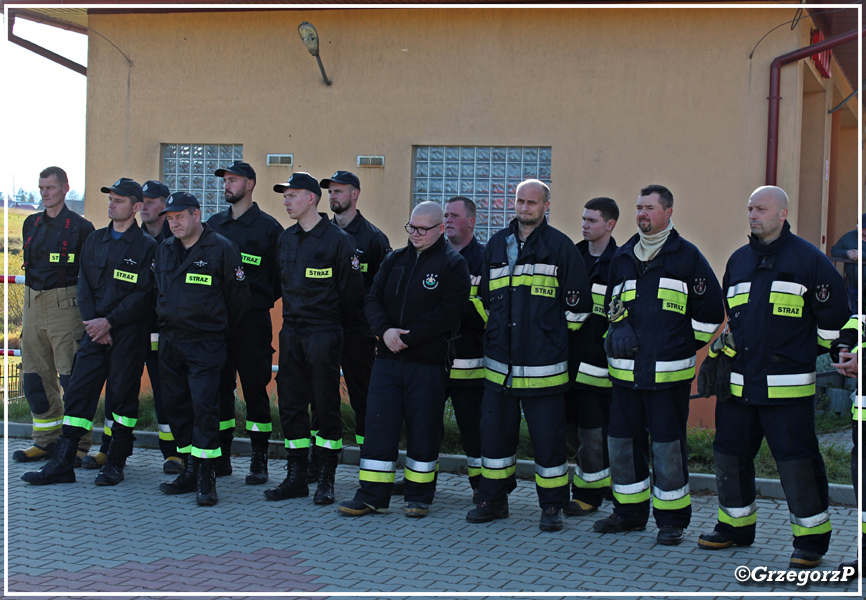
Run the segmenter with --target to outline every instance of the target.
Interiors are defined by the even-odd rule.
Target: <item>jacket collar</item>
[[[767,255],[776,254],[790,238],[793,235],[790,230],[790,226],[787,220],[786,220],[783,225],[782,231],[779,237],[769,244],[765,244],[759,239],[752,235],[749,236],[749,244],[753,250],[759,254]]]
[[[331,226],[331,222],[325,213],[318,213],[322,219],[307,233],[319,238],[323,236],[326,230]],[[304,232],[299,223],[296,223],[287,230],[290,234],[299,235]]]
[[[360,231],[363,225],[366,221],[362,214],[360,210],[357,210],[356,216],[352,220],[343,230],[349,233],[354,234]],[[331,222],[337,226],[336,217],[331,218]]]
[[[525,241],[523,254],[532,253],[539,259],[546,259],[550,254],[544,242],[545,233],[550,227],[546,217],[539,226],[535,228]],[[517,218],[514,218],[509,224],[510,233],[518,240],[519,224]]]
[[[126,243],[132,243],[134,239],[139,235],[140,227],[134,219],[133,222],[127,230],[121,234],[120,240]],[[106,242],[111,240],[111,231],[114,231],[114,224],[112,220],[106,230],[107,235],[104,241]]]
[[[608,244],[602,254],[596,258],[596,262],[603,263],[608,262],[612,259],[618,248],[615,238],[611,236]],[[584,240],[576,244],[580,252],[588,251],[589,241]]]

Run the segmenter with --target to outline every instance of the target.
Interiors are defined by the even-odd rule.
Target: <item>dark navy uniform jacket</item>
[[[46,212],[31,215],[26,218],[22,228],[23,240],[23,268],[25,272],[25,285],[36,291],[47,290],[77,285],[81,252],[86,239],[95,229],[90,222],[71,210],[65,205],[55,219],[46,219]]]

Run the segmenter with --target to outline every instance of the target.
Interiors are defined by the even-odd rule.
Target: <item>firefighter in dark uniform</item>
[[[536,489],[542,511],[540,527],[545,532],[562,530],[561,510],[569,501],[564,392],[570,385],[568,366],[568,331],[579,328],[591,308],[590,290],[584,264],[571,240],[546,222],[545,213],[549,208],[549,188],[542,181],[524,180],[517,188],[515,202],[516,218],[487,242],[479,293],[489,314],[484,338],[485,384],[481,423],[482,477],[478,490],[479,505],[466,515],[469,523],[481,523],[508,517],[508,494],[516,487],[515,470],[522,407],[532,440],[536,474]]]
[[[360,182],[352,172],[338,170],[331,178],[320,180],[320,187],[329,191],[329,206],[334,215],[332,221],[352,237],[364,282],[364,297],[368,294],[380,265],[391,249],[387,236],[365,218],[356,207],[360,194]],[[344,336],[341,364],[351,406],[355,414],[355,436],[357,444],[362,445],[364,440],[368,388],[375,355],[376,338],[371,331],[363,310],[358,310],[355,322],[347,325]],[[307,482],[318,481],[318,467],[315,455],[311,453]],[[313,412],[311,438],[315,438],[317,428],[315,411]]]
[[[592,308],[579,330],[573,331],[569,337],[569,367],[572,386],[566,393],[566,441],[576,456],[576,466],[571,487],[572,499],[564,509],[565,515],[584,516],[597,511],[610,487],[610,466],[607,442],[607,435],[610,416],[611,386],[603,344],[608,323],[604,303],[607,288],[609,264],[618,246],[611,235],[619,217],[619,210],[615,200],[605,197],[593,198],[585,204],[582,221],[583,240],[576,245],[587,271],[591,288]]]
[[[344,326],[354,321],[363,301],[363,281],[351,238],[317,210],[322,188],[308,173],[295,172],[287,183],[274,186],[275,191],[283,194],[287,214],[298,222],[283,232],[278,240],[277,253],[283,304],[283,324],[280,334],[279,368],[277,381],[280,415],[287,453],[287,476],[281,485],[263,492],[267,500],[277,500],[304,497],[309,494],[307,479],[308,454],[311,445],[308,407],[314,406],[318,420],[318,430],[312,445],[320,466],[318,483],[314,498],[316,504],[334,503],[334,478],[343,436],[340,406],[340,363]]]
[[[196,504],[211,506],[218,502],[214,465],[221,452],[219,441],[219,388],[220,374],[227,357],[227,341],[241,321],[250,304],[250,294],[239,250],[235,244],[203,224],[198,200],[189,192],[176,192],[167,199],[164,213],[174,236],[158,245],[154,267],[157,287],[157,313],[160,327],[159,350],[161,383],[167,417],[183,461],[183,469],[174,481],[161,484],[160,490],[168,494],[182,494],[197,491]]]
[[[610,323],[605,345],[613,388],[608,441],[614,508],[612,516],[595,522],[592,528],[602,534],[645,529],[649,516],[651,496],[658,531],[656,542],[665,545],[679,545],[691,518],[686,439],[691,380],[695,377],[696,351],[708,343],[725,318],[721,289],[709,264],[697,248],[679,235],[671,220],[674,198],[666,186],[653,185],[642,188],[635,211],[639,232],[618,249],[610,264],[606,301]],[[651,482],[649,468],[650,450],[652,455],[653,477]],[[648,432],[653,444],[649,450]]]
[[[147,346],[148,330],[140,315],[153,307],[154,299],[152,265],[157,243],[138,226],[134,217],[141,207],[142,192],[139,183],[122,177],[111,186],[102,188],[102,192],[109,194],[108,214],[111,224],[88,236],[81,253],[78,286],[79,307],[85,328],[64,399],[64,416],[62,432],[49,463],[39,471],[25,473],[21,479],[36,484],[75,482],[74,459],[80,438],[92,430],[92,422],[103,386],[106,390],[106,419],[115,422],[105,462],[96,478],[96,485],[115,485],[124,479],[123,471],[127,457],[132,453],[134,428],[138,418],[139,390]]]
[[[63,415],[63,391],[67,386],[80,339],[84,331],[78,307],[77,288],[80,255],[85,239],[95,229],[91,223],[68,208],[64,201],[69,189],[68,179],[64,169],[49,166],[40,173],[39,186],[44,212],[27,216],[23,225],[23,267],[25,274],[24,307],[21,340],[23,389],[30,408],[33,421],[33,445],[23,450],[16,450],[12,457],[14,461],[25,462],[48,458],[50,452],[48,445],[60,435]],[[85,456],[91,445],[91,433],[81,439],[77,459]]]
[[[150,334],[147,356],[145,363],[150,380],[159,432],[159,446],[165,460],[163,469],[166,474],[178,474],[181,469],[181,459],[177,456],[177,450],[164,415],[158,370],[158,327],[154,302],[144,308]],[[142,204],[140,213],[141,229],[159,243],[171,235],[165,216],[158,213],[164,208],[166,199],[171,194],[167,187],[159,181],[149,180],[142,185]],[[112,408],[109,404],[110,400],[106,398],[104,427],[99,451],[95,455],[83,457],[82,467],[89,469],[100,469],[106,460],[111,438],[114,422],[111,418]]]
[[[247,411],[246,425],[252,448],[250,467],[245,480],[250,485],[265,484],[268,479],[267,450],[272,427],[269,395],[267,389],[272,377],[273,348],[270,311],[280,294],[279,274],[275,256],[277,240],[284,229],[275,219],[262,211],[251,198],[256,184],[256,174],[253,168],[245,162],[235,161],[232,165],[215,171],[215,176],[224,178],[225,200],[231,207],[207,219],[208,226],[238,245],[251,295],[251,307],[229,340],[227,360],[221,376],[220,389],[221,416],[220,423],[221,455],[216,464],[216,476],[226,476],[232,473],[230,457],[235,423],[235,393],[239,376]]]
[[[748,208],[751,235],[748,244],[737,250],[728,261],[723,283],[727,295],[728,325],[733,341],[723,344],[730,362],[730,400],[723,392],[716,405],[714,451],[719,498],[719,519],[713,532],[700,536],[699,547],[716,550],[736,545],[750,545],[754,540],[757,518],[754,459],[765,436],[773,454],[786,495],[794,538],[790,566],[797,569],[817,567],[828,548],[832,530],[828,510],[828,481],[814,428],[814,399],[816,391],[816,360],[819,348],[826,352],[850,314],[845,286],[840,274],[822,252],[790,231],[787,194],[776,186],[762,186],[749,197]]]
[[[858,378],[859,374],[858,358],[864,344],[864,336],[863,317],[859,315],[853,315],[842,329],[838,338],[832,342],[830,354],[833,361],[830,365],[845,377]],[[863,482],[859,477],[860,452],[858,440],[858,428],[863,420],[863,397],[856,390],[853,394],[852,413],[852,438],[853,444],[851,452],[851,473],[855,497],[863,498],[864,487]],[[855,556],[855,560],[843,562],[838,568],[843,574],[856,575],[860,567]],[[866,511],[860,513],[861,529],[864,535],[861,539],[861,556],[866,554]]]
[[[405,515],[414,518],[425,518],[434,496],[450,358],[449,345],[459,326],[462,313],[469,298],[470,280],[466,262],[444,239],[443,211],[439,203],[423,202],[416,206],[406,227],[410,237],[407,247],[392,252],[381,266],[365,306],[370,325],[380,339],[370,383],[366,439],[361,449],[359,477],[360,486],[352,500],[340,502],[338,510],[342,516],[356,517],[375,512],[383,512],[388,508],[397,465],[399,437],[405,420],[407,431],[405,477]]]
[[[474,232],[476,217],[476,205],[472,200],[463,196],[455,196],[446,201],[444,215],[445,233],[448,243],[466,259],[470,274],[470,298],[464,310],[459,332],[455,345],[456,354],[451,367],[447,393],[450,398],[460,434],[462,446],[467,458],[469,482],[473,491],[477,489],[481,476],[481,440],[480,423],[484,386],[483,335],[487,319],[487,314],[478,292],[482,272],[485,246],[477,241]]]
[[[157,420],[159,447],[164,459],[163,470],[165,474],[179,474],[182,469],[182,459],[178,456],[177,447],[165,413],[159,374],[158,341],[159,337],[155,307],[149,311],[150,342],[146,362],[147,373],[150,380]],[[158,180],[149,180],[142,185],[143,201],[141,212],[142,229],[159,243],[173,236],[164,215],[159,213],[165,208],[166,200],[171,193],[168,187]]]

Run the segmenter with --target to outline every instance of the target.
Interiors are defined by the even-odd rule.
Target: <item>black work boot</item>
[[[218,500],[216,485],[216,477],[215,468],[217,459],[197,459],[199,462],[199,468],[197,476],[197,487],[198,491],[196,501],[199,506],[212,506],[217,504]]]
[[[50,460],[38,471],[25,472],[22,476],[22,480],[35,485],[44,485],[56,483],[74,483],[76,479],[74,471],[74,461],[79,440],[61,436],[52,443]]]
[[[95,480],[95,485],[106,486],[111,486],[116,485],[125,479],[123,470],[127,459],[133,452],[133,444],[134,438],[132,434],[132,430],[128,428],[120,428],[116,424],[108,450],[106,460]]]
[[[223,477],[231,475],[233,471],[231,463],[231,449],[232,443],[230,439],[228,442],[224,442],[220,444],[221,454],[218,458],[212,460],[215,460],[214,470],[217,477]]]
[[[314,497],[314,503],[321,505],[328,505],[335,503],[335,492],[334,488],[336,463],[331,461],[325,462],[323,461],[320,466],[318,484]]]
[[[264,445],[260,444],[253,444],[252,449],[252,454],[249,471],[246,476],[245,481],[247,485],[260,485],[268,482],[268,461],[267,457],[268,445],[266,441]]]
[[[315,447],[311,446],[308,465],[306,472],[306,477],[307,483],[314,483],[318,481],[321,467],[319,457],[315,452]]]
[[[171,495],[190,493],[197,490],[198,461],[189,454],[183,454],[183,469],[174,481],[160,484],[159,489],[165,493]]]
[[[307,463],[307,459],[306,452],[300,455],[294,455],[290,454],[287,459],[287,475],[284,481],[275,488],[265,490],[264,495],[266,499],[274,501],[295,498],[305,497],[309,495],[309,487],[306,479]]]

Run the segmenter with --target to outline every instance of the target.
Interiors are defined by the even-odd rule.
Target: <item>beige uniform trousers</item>
[[[78,306],[76,286],[42,291],[35,291],[25,285],[25,295],[21,341],[22,369],[33,421],[33,442],[43,447],[57,438],[61,432],[63,416],[63,391],[60,384],[59,375],[68,380],[84,329]],[[79,442],[79,450],[88,451],[91,445],[92,432],[88,432]],[[27,380],[33,383],[35,374],[41,379],[41,387],[38,382],[27,385]]]

